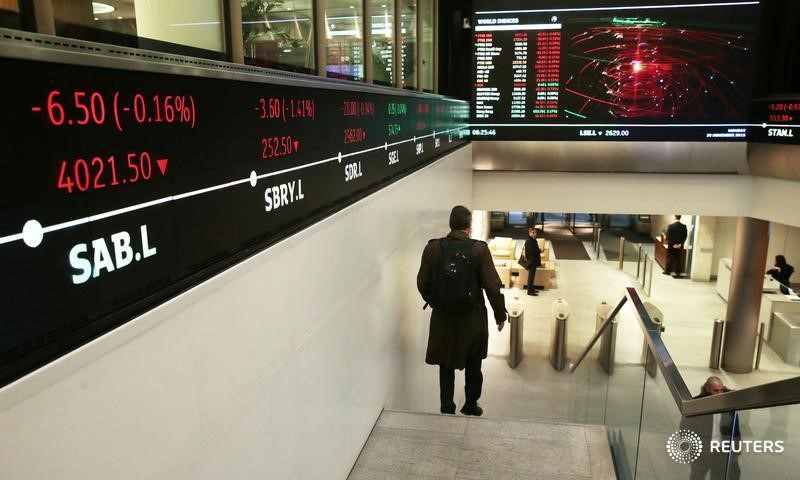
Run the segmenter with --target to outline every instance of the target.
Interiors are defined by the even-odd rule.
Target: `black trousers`
[[[465,370],[465,395],[467,404],[474,404],[481,396],[483,377],[481,370],[481,365],[482,359],[467,359]],[[455,370],[446,368],[440,366],[440,396],[441,406],[445,407],[454,405],[454,392]]]
[[[667,251],[667,256],[666,261],[665,272],[670,273],[674,273],[678,275],[682,274],[682,249],[669,248]]]
[[[528,277],[527,284],[526,288],[528,292],[530,292],[534,291],[534,283],[537,266],[530,266],[528,270]]]

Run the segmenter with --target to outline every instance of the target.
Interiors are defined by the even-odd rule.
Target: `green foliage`
[[[300,46],[300,41],[291,37],[291,34],[286,30],[276,28],[268,26],[265,21],[269,12],[283,6],[285,0],[241,0],[242,18],[243,22],[264,22],[262,23],[243,23],[243,40],[245,44],[265,35],[270,34],[277,38],[281,46],[287,46],[296,47]]]

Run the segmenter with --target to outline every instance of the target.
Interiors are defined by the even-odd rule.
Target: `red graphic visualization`
[[[153,162],[163,177],[167,174],[168,158],[154,158],[149,152],[134,152],[118,157],[114,155],[79,158],[71,161],[63,160],[59,164],[56,187],[65,190],[69,193],[89,191],[146,181],[154,178]]]
[[[193,95],[171,95],[135,93],[128,98],[123,98],[119,90],[107,95],[97,91],[68,91],[52,90],[48,94],[43,105],[33,105],[30,110],[35,113],[44,113],[49,123],[55,127],[96,125],[101,126],[113,123],[117,131],[123,132],[128,124],[167,124],[184,125],[194,129],[196,121],[196,107]]]
[[[315,120],[316,116],[316,104],[314,99],[298,98],[287,98],[275,97],[263,98],[258,98],[258,104],[254,109],[257,113],[260,119],[271,120],[279,120],[285,123],[289,120],[296,119],[304,119]]]
[[[588,28],[570,38],[569,54],[572,62],[579,62],[580,68],[571,69],[572,74],[564,83],[565,96],[569,97],[569,104],[564,107],[583,118],[601,115],[614,118],[740,118],[743,114],[739,107],[747,104],[749,77],[743,58],[747,58],[752,40],[747,34],[668,26],[666,21],[634,18],[619,19],[615,18],[613,22]]]

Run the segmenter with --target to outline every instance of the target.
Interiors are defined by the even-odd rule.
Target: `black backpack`
[[[472,254],[474,240],[470,239],[452,244],[446,238],[438,239],[441,250],[438,264],[435,268],[433,276],[431,298],[433,307],[449,313],[462,313],[468,310],[477,303],[480,292],[478,274]]]

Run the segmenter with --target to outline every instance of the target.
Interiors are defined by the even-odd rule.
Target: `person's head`
[[[472,215],[470,211],[465,206],[454,206],[451,211],[449,219],[449,226],[451,230],[457,230],[464,231],[468,233],[471,231]]]
[[[681,217],[681,215],[675,215],[675,217],[676,221],[680,221]]]
[[[781,267],[785,267],[787,264],[785,257],[782,255],[776,255],[775,260],[777,266]]]
[[[529,227],[528,231],[528,235],[532,238],[536,238],[537,236],[537,231],[535,227]]]
[[[724,384],[720,378],[715,376],[709,376],[702,388],[703,393],[707,395],[715,395],[723,393],[726,391]]]

